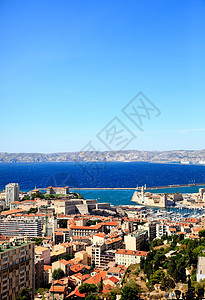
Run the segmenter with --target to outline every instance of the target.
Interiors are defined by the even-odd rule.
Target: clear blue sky
[[[204,149],[205,123],[204,125],[205,100],[205,0],[162,1],[120,0],[87,1],[65,0],[0,0],[0,108],[1,116],[0,137],[1,143],[0,152],[56,152],[79,151],[91,140],[96,149],[103,150],[107,149],[96,136],[115,116],[138,137],[127,145],[125,149],[152,150],[193,149]],[[144,120],[143,133],[123,114],[122,109],[141,90],[161,112],[158,117],[152,116],[150,120]]]

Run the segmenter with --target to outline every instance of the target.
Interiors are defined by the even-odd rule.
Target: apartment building
[[[167,233],[168,233],[167,229],[168,229],[167,225],[163,223],[160,223],[156,224],[156,238],[160,238]]]
[[[18,296],[20,289],[25,287],[32,288],[32,297],[34,297],[35,287],[35,280],[34,276],[35,272],[34,265],[34,242],[28,242],[21,238],[12,238],[9,242],[5,242],[0,248],[0,299],[5,300],[14,300]]]
[[[157,238],[156,237],[156,222],[148,222],[143,225],[144,229],[148,231],[148,237],[150,243],[153,239]]]
[[[126,250],[133,250],[133,251],[137,250],[141,250],[148,242],[148,231],[146,230],[140,231],[142,230],[140,230],[133,232],[133,233],[126,236],[124,236],[125,246]]]
[[[147,253],[148,252],[140,251],[135,251],[122,249],[118,249],[115,254],[115,262],[119,265],[123,265],[127,267],[131,265],[132,264],[136,264],[140,263],[141,256],[142,257],[146,257]]]
[[[105,248],[105,244],[95,244],[91,246],[87,246],[86,249],[86,251],[91,258],[91,264],[98,268],[102,267],[101,266],[101,256],[103,251],[104,253]]]
[[[103,232],[104,230],[104,225],[101,223],[98,224],[94,226],[82,226],[70,225],[69,227],[71,232],[71,236],[90,236],[95,234],[99,232]]]
[[[15,201],[18,201],[19,199],[19,187],[18,183],[8,183],[10,184],[6,185],[5,189],[5,193],[6,207],[10,207],[10,204]]]
[[[105,267],[109,264],[107,263],[113,262],[115,258],[114,254],[115,250],[122,247],[122,238],[118,237],[114,238],[109,237],[109,238],[103,233],[98,233],[93,236],[92,241],[92,246],[88,247],[86,247],[86,249],[91,257],[91,261],[96,267],[101,268]]]
[[[3,234],[7,236],[16,236],[23,235],[31,238],[35,237],[39,237],[42,236],[42,220],[36,217],[32,218],[17,217],[13,217],[11,218],[0,219],[0,234]]]

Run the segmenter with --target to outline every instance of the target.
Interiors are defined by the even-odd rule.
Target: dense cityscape
[[[0,142],[0,300],[205,300],[205,139],[204,112],[205,87],[205,0],[178,1],[174,0],[88,0],[0,0],[0,109],[1,113]]]
[[[9,183],[0,195],[1,203],[0,225],[1,299],[63,299],[158,299],[173,298],[180,294],[183,299],[202,299],[203,291],[205,284],[205,215],[196,212],[186,214],[163,210],[153,210],[150,206],[165,207],[159,203],[161,198],[165,201],[172,201],[172,206],[184,201],[190,207],[198,205],[201,209],[205,207],[205,188],[200,188],[198,193],[186,195],[176,194],[163,195],[147,194],[142,186],[141,192],[134,192],[133,197],[136,203],[135,193],[140,194],[142,205],[128,205],[114,206],[107,203],[99,203],[94,199],[83,199],[81,194],[70,191],[68,186],[64,187],[47,187],[44,192],[36,188],[26,193],[20,191],[18,183]],[[146,196],[151,203],[146,203]]]

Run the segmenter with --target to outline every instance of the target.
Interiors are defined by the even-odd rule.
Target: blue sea
[[[0,163],[0,190],[4,189],[6,184],[10,182],[17,182],[20,186],[20,190],[25,191],[31,190],[35,187],[40,188],[44,188],[48,186],[69,186],[71,190],[78,187],[80,193],[86,198],[97,199],[101,202],[108,202],[115,205],[126,204],[134,204],[131,201],[133,190],[80,190],[82,187],[93,188],[134,188],[146,184],[148,187],[178,184],[201,183],[205,183],[205,166],[199,165],[163,164],[143,162],[100,162],[78,163],[70,162],[60,163]],[[199,187],[194,186],[183,188],[172,188],[165,190],[154,190],[154,192],[180,192],[185,193],[190,192],[198,192]]]

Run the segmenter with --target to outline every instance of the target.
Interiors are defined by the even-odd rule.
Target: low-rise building
[[[52,263],[52,274],[55,269],[59,269],[59,268],[63,270],[65,274],[65,276],[69,276],[70,274],[70,262],[65,260],[66,259],[62,259],[58,261]]]
[[[85,251],[83,250],[75,253],[75,258],[79,258],[81,259],[81,263],[84,265],[88,265],[89,263],[88,253]]]
[[[127,269],[127,267],[123,265],[117,265],[119,266],[110,267],[107,272],[107,276],[113,276],[117,278],[117,279],[122,278],[124,277],[122,276],[124,276]]]
[[[132,264],[136,264],[140,263],[141,256],[142,257],[146,257],[147,253],[148,252],[142,251],[135,251],[123,249],[118,249],[115,254],[115,262],[120,265],[124,265],[128,267],[128,266]]]
[[[46,265],[49,265],[50,263],[50,249],[45,247],[38,246],[36,247],[35,248],[35,258],[38,259],[43,259],[43,263]]]
[[[48,188],[47,186],[46,193],[47,194],[54,194],[65,195],[69,194],[69,188],[68,186],[64,187],[55,187],[49,186]]]
[[[104,231],[104,227],[103,223],[99,223],[99,224],[92,226],[84,226],[70,225],[69,227],[71,231],[71,236],[90,236],[95,234],[99,232],[103,232]]]

